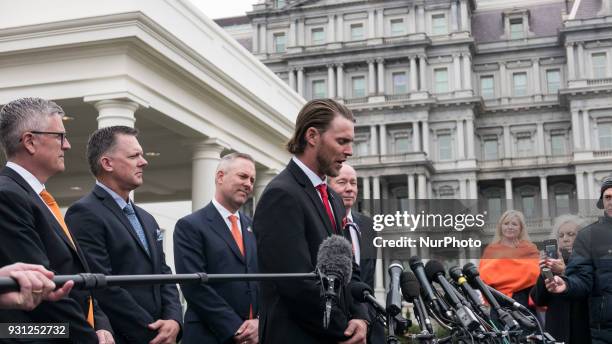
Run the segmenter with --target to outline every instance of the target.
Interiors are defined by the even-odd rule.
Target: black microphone
[[[446,279],[443,265],[439,262],[435,260],[430,260],[425,267],[425,272],[428,278],[432,282],[437,282],[442,287],[456,314],[457,318],[463,327],[469,331],[473,331],[479,328],[480,324],[470,309],[461,303],[461,302],[457,296],[454,288]]]
[[[413,303],[415,315],[419,323],[421,330],[426,330],[430,333],[433,333],[433,328],[426,309],[425,308],[420,291],[420,286],[415,275],[410,271],[404,271],[401,275],[400,280],[402,295],[407,302]]]
[[[403,271],[403,267],[399,261],[395,261],[388,267],[388,272],[390,276],[389,287],[389,291],[387,295],[387,303],[386,310],[391,316],[395,316],[401,312],[401,304],[400,281],[400,276]]]
[[[432,287],[427,278],[424,271],[424,267],[421,260],[418,256],[414,256],[409,259],[409,263],[410,267],[414,273],[421,287],[421,289],[424,293],[425,299],[431,308],[438,314],[447,315],[449,311],[445,303],[441,302],[434,293]]]
[[[317,255],[316,271],[318,272],[322,282],[322,295],[325,300],[325,309],[323,321],[324,329],[328,329],[333,304],[337,303],[343,286],[346,286],[350,282],[352,273],[352,246],[344,237],[337,235],[333,235],[323,241],[320,246]]]
[[[490,319],[487,308],[481,301],[479,296],[477,293],[467,281],[467,280],[463,274],[461,268],[457,266],[454,266],[449,269],[449,274],[451,278],[461,289],[467,297],[470,302],[475,310],[484,318],[488,321]]]
[[[527,308],[512,298],[489,286],[488,287],[491,292],[497,300],[512,307],[514,310],[510,313],[520,325],[524,328],[530,330],[534,330],[538,327],[534,320],[530,319],[521,312],[531,313]]]
[[[367,303],[373,306],[377,313],[386,316],[387,312],[384,307],[378,301],[373,295],[373,291],[367,283],[361,282],[357,282],[355,281],[350,284],[351,293],[353,298],[359,302],[363,303]]]
[[[498,315],[499,319],[503,322],[506,329],[513,330],[518,330],[519,326],[515,319],[507,312],[501,308],[501,307],[490,291],[489,286],[487,285],[480,279],[478,270],[476,266],[471,263],[466,263],[463,268],[463,272],[472,286],[480,290],[481,292]]]

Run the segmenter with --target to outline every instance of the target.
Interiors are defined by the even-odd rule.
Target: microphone
[[[394,261],[388,268],[388,272],[390,276],[389,287],[389,291],[387,295],[387,305],[386,310],[391,316],[395,316],[401,312],[401,305],[400,282],[400,276],[403,271],[403,267],[398,261]]]
[[[419,323],[421,330],[426,330],[430,333],[433,333],[432,325],[424,305],[420,291],[420,286],[414,274],[410,271],[405,271],[401,274],[400,281],[402,294],[404,299],[408,302],[413,303],[415,315]]]
[[[425,299],[431,308],[438,314],[447,315],[449,311],[445,303],[441,302],[434,293],[432,287],[427,278],[425,274],[423,264],[421,260],[418,256],[414,256],[409,259],[409,263],[410,267],[414,273],[421,287],[424,292]]]
[[[470,302],[475,310],[480,313],[483,318],[488,319],[490,318],[486,307],[481,301],[479,296],[473,288],[472,288],[463,274],[460,267],[454,266],[449,269],[449,274],[452,279],[456,282],[467,297]]]
[[[464,265],[463,270],[464,275],[466,276],[471,284],[480,290],[491,306],[497,313],[499,318],[503,323],[506,329],[513,330],[517,330],[519,326],[515,319],[507,312],[501,308],[501,307],[490,291],[489,287],[480,279],[478,270],[476,266],[472,263],[468,263]]]
[[[458,319],[462,326],[470,331],[474,331],[480,327],[480,324],[472,312],[467,306],[463,305],[457,296],[453,287],[446,279],[443,265],[439,262],[435,260],[430,260],[425,267],[425,272],[428,278],[432,282],[436,282],[441,286],[455,311],[457,319]]]
[[[525,316],[522,312],[531,313],[527,308],[512,298],[489,286],[487,286],[496,299],[499,300],[505,304],[510,305],[514,309],[511,313],[512,315],[521,326],[529,330],[533,330],[537,328],[537,324],[531,319]]]
[[[363,282],[352,282],[350,285],[351,294],[354,299],[362,303],[367,303],[371,305],[376,311],[378,313],[385,316],[387,315],[387,311],[385,309],[372,294],[374,293],[370,286]]]
[[[344,237],[337,235],[333,235],[327,238],[321,243],[317,256],[316,270],[321,278],[322,284],[322,295],[325,301],[325,308],[323,321],[324,329],[328,328],[330,321],[332,306],[337,303],[343,286],[346,286],[350,282],[352,273],[352,246]]]

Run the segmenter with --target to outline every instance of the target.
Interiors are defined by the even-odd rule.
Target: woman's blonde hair
[[[517,210],[508,210],[502,214],[496,226],[496,232],[492,242],[496,243],[500,243],[503,236],[502,233],[502,224],[508,219],[512,217],[516,217],[519,221],[521,229],[519,235],[519,240],[531,241],[527,232],[526,227],[524,216],[522,212]]]

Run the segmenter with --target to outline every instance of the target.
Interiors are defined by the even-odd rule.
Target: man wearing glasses
[[[64,154],[70,147],[62,121],[63,109],[53,102],[38,98],[22,98],[6,104],[0,111],[0,143],[8,161],[7,165],[0,173],[0,229],[3,243],[0,249],[0,266],[21,262],[41,265],[59,275],[84,273],[89,271],[78,243],[66,225],[58,204],[43,185],[54,175],[64,171]],[[27,323],[69,323],[70,342],[81,343],[114,343],[109,321],[99,308],[89,291],[72,290],[69,296],[55,302],[43,302],[33,311],[8,310],[0,312],[0,323],[12,322]]]

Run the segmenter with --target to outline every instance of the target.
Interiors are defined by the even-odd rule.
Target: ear
[[[29,153],[27,154],[33,155],[36,151],[36,149],[34,139],[34,135],[28,132],[23,134],[22,133],[21,142],[21,143],[26,151]]]
[[[113,170],[113,166],[112,159],[106,156],[102,156],[99,161],[101,166],[104,171],[108,172],[112,172]]]
[[[319,140],[321,135],[320,136],[319,130],[313,127],[309,127],[306,131],[305,135],[305,139],[308,145],[313,146],[317,144]]]
[[[215,184],[222,184],[222,181],[225,174],[223,170],[218,170],[215,175]]]

